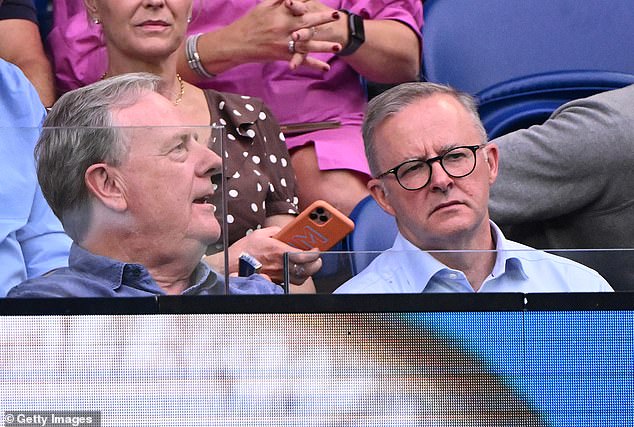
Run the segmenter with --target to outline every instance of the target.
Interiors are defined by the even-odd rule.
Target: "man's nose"
[[[429,186],[430,191],[435,192],[445,192],[452,187],[454,182],[453,178],[446,173],[439,160],[431,164],[431,174]]]
[[[221,171],[222,165],[222,161],[221,157],[205,145],[199,144],[195,144],[199,153],[200,157],[198,169],[198,174],[202,176],[207,175],[213,175]]]

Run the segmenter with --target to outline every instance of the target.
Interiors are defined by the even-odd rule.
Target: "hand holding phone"
[[[292,221],[285,226],[273,237],[289,245],[301,250],[309,250],[315,248],[325,252],[333,246],[354,229],[354,223],[349,218],[325,201],[319,200],[313,203]]]

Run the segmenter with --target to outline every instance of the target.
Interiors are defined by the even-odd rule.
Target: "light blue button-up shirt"
[[[33,151],[45,113],[44,109],[35,90],[18,68],[7,62],[0,59],[0,297],[4,297],[12,287],[29,278],[36,277],[52,269],[66,265],[71,241],[63,232],[62,227],[45,200],[38,185]]]
[[[552,292],[612,292],[611,286],[595,271],[571,260],[533,249],[521,244],[507,240],[497,226],[491,221],[491,226],[496,242],[496,259],[492,271],[484,281],[478,292],[510,292],[529,293]],[[449,268],[427,252],[420,250],[399,233],[392,248],[379,255],[367,268],[338,288],[334,293],[408,293],[475,292],[465,275],[460,271]]]

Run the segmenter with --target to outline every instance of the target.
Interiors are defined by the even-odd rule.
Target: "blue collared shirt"
[[[496,243],[496,259],[492,271],[484,281],[478,292],[509,292],[530,293],[553,292],[609,292],[613,289],[597,272],[576,262],[522,245],[505,239],[499,228],[491,221],[491,226]],[[399,233],[392,248],[379,255],[367,268],[338,288],[334,293],[412,293],[475,292],[463,272],[449,268],[427,252],[420,250]]]
[[[41,277],[31,279],[13,288],[7,297],[36,298],[61,297],[142,297],[166,294],[143,265],[123,262],[94,254],[74,243],[71,248],[68,267],[55,270]],[[224,278],[200,261],[191,277],[191,285],[181,295],[264,294],[278,294],[283,292],[282,288],[257,275],[231,278],[226,290]]]
[[[7,62],[0,59],[0,297],[5,296],[10,288],[29,278],[36,277],[58,267],[67,265],[71,240],[63,231],[62,225],[55,216],[42,195],[37,179],[33,152],[45,111],[34,88],[18,68]]]

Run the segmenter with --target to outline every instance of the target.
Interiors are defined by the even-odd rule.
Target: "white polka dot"
[[[240,174],[237,170],[232,177],[233,178],[240,178]]]
[[[259,229],[263,228],[262,227],[262,224],[258,224],[256,228]]]
[[[247,129],[246,135],[251,138],[254,138],[256,135],[255,131],[253,129],[249,129],[248,131]]]
[[[251,98],[250,96],[244,95],[239,96],[243,99],[247,100]]]
[[[253,155],[252,160],[255,164],[259,164],[261,160],[259,156],[254,156]]]
[[[262,185],[258,182],[256,186],[257,191],[260,192],[262,191]]]
[[[219,104],[219,109],[222,110],[223,110],[225,105],[225,101],[221,101]]]
[[[295,214],[298,212],[294,211],[296,210],[290,209],[288,211],[289,214]]]
[[[239,111],[234,109],[232,112],[233,112],[233,114],[239,117],[242,115]]]
[[[275,155],[271,154],[269,158],[271,163],[275,164],[276,162],[277,164],[277,157]]]
[[[263,201],[262,204],[262,210],[265,211],[266,211],[266,201]]]
[[[227,124],[227,122],[222,118],[219,119],[220,124],[224,125],[225,127]]]
[[[280,162],[282,166],[283,167],[287,167],[288,163],[286,159],[284,158],[283,157],[280,161]]]
[[[269,188],[270,192],[273,192],[271,193],[275,192],[275,188],[273,184],[271,183],[269,183]]]
[[[281,132],[280,131],[279,137],[281,141],[285,141],[285,137],[283,133]]]
[[[236,139],[234,135],[230,133],[227,133],[227,138],[230,140],[235,141]]]
[[[263,137],[263,142],[266,143],[267,143],[267,137],[265,134]]]
[[[251,210],[254,212],[258,212],[258,206],[254,203],[252,203],[251,206]]]
[[[245,104],[245,108],[249,111],[253,112],[254,111],[254,107],[250,104],[246,103],[248,104]]]
[[[229,158],[229,153],[225,151],[224,156],[225,158]]]
[[[291,202],[295,205],[298,205],[299,202],[298,197],[293,197],[293,201]]]
[[[281,178],[280,183],[283,187],[287,187],[287,184],[285,178]]]
[[[237,190],[233,189],[228,192],[228,193],[230,197],[234,198],[238,197],[239,194]]]
[[[259,119],[262,120],[266,120],[267,116],[265,112],[264,113],[263,111],[259,113]]]
[[[245,151],[245,152],[242,153],[243,157],[246,157],[244,158],[248,157],[249,153]]]
[[[214,192],[218,190],[218,185],[214,183],[213,186],[213,188]]]
[[[248,229],[245,234],[246,235],[247,235],[251,234],[254,230],[252,229]]]
[[[235,220],[233,216],[229,214],[228,216],[227,214],[227,222],[230,224],[234,223],[234,219]]]
[[[254,169],[253,171],[255,175],[259,177],[260,175],[261,177],[261,174],[258,170]]]

